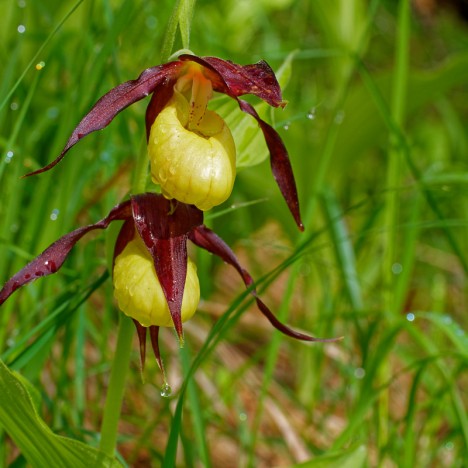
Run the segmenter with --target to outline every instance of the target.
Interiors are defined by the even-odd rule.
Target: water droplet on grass
[[[354,374],[355,378],[360,379],[364,378],[365,374],[366,374],[365,369],[364,369],[360,367],[355,369]]]
[[[6,154],[5,160],[4,160],[6,164],[9,164],[11,161],[14,155],[13,151],[8,151]]]
[[[413,322],[415,319],[415,315],[413,313],[409,313],[406,315],[406,319],[410,322]]]
[[[311,120],[315,119],[316,110],[317,109],[313,108],[312,109],[311,108],[307,114],[307,117],[310,121]]]
[[[18,33],[23,34],[26,30],[25,26],[21,24],[19,25],[18,25],[17,29]]]
[[[288,129],[289,131],[290,126],[290,122],[286,122],[283,127],[283,129],[287,131]]]
[[[335,124],[339,125],[343,122],[345,115],[344,111],[340,111],[336,113],[334,120]]]
[[[168,398],[171,396],[172,392],[172,390],[170,386],[166,381],[161,388],[161,389],[160,393],[162,397],[167,398]]]
[[[54,209],[50,215],[50,219],[53,221],[57,220],[59,214],[59,210],[58,209]]]

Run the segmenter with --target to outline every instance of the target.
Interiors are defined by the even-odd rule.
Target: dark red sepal
[[[65,235],[51,245],[42,253],[6,282],[3,288],[0,292],[0,305],[15,291],[24,285],[40,277],[52,274],[59,270],[73,247],[84,235],[93,230],[98,229],[106,229],[111,222],[117,220],[123,220],[131,217],[131,209],[130,202],[127,201],[113,208],[107,217],[94,224],[79,228]]]
[[[226,243],[216,234],[205,226],[198,226],[189,235],[190,240],[200,247],[218,256],[224,261],[236,269],[248,288],[255,283],[250,275],[239,263],[234,253]],[[264,303],[260,300],[254,287],[250,292],[255,298],[258,308],[261,311],[274,327],[286,335],[299,340],[313,342],[319,341],[322,342],[335,341],[340,338],[332,339],[322,339],[313,337],[293,330],[280,322]]]
[[[142,99],[149,94],[155,91],[156,88],[172,80],[177,74],[183,63],[178,61],[171,62],[144,70],[137,79],[128,81],[117,86],[101,97],[76,127],[60,155],[53,161],[41,169],[32,172],[25,175],[25,177],[38,174],[49,170],[59,163],[71,147],[75,145],[80,139],[93,132],[105,128],[114,118],[119,113],[130,105]]]
[[[270,164],[274,177],[299,229],[303,231],[304,227],[301,219],[296,185],[288,153],[284,144],[278,133],[271,126],[261,119],[255,109],[247,102],[242,100],[238,100],[241,110],[255,118],[259,124],[270,152]]]
[[[192,229],[203,222],[203,213],[192,205],[187,205],[176,201],[168,200],[161,195],[147,193],[132,197],[132,207],[134,223],[139,234],[153,259],[156,273],[167,301],[175,329],[182,345],[183,341],[183,332],[181,316],[181,310],[187,270],[187,236]]]
[[[139,341],[140,356],[141,366],[141,372],[143,375],[145,365],[146,353],[146,344],[147,328],[141,325],[137,320],[133,319],[132,319],[134,323],[136,328]]]
[[[218,92],[229,95],[234,98],[248,94],[252,94],[260,98],[273,107],[284,107],[285,103],[282,99],[281,90],[274,73],[270,66],[265,61],[261,61],[255,64],[241,65],[215,57],[201,57],[183,54],[179,58],[179,60],[186,61],[193,61],[200,64],[210,71],[208,77],[212,82],[213,89]]]
[[[151,343],[156,360],[163,376],[164,381],[166,382],[166,378],[164,366],[163,361],[160,354],[159,343],[159,333],[160,327],[156,326],[151,326],[149,327],[150,333]]]
[[[146,132],[146,137],[148,142],[149,139],[151,128],[155,120],[158,115],[166,105],[172,96],[175,80],[168,80],[165,82],[161,83],[153,93],[150,102],[147,107],[145,116]]]

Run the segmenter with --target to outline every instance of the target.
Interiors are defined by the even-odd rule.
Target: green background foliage
[[[299,234],[272,177],[265,146],[255,123],[222,96],[212,103],[231,125],[238,149],[239,172],[232,197],[205,219],[235,250],[256,279],[263,299],[277,315],[294,327],[321,337],[344,337],[340,342],[308,345],[281,336],[259,314],[233,272],[210,254],[193,250],[203,292],[199,312],[186,326],[185,348],[181,350],[171,330],[162,330],[161,346],[173,392],[171,398],[160,397],[161,377],[154,360],[148,358],[144,378],[140,375],[138,349],[135,335],[118,437],[117,459],[129,466],[222,466],[464,466],[468,452],[466,311],[467,307],[468,117],[468,24],[453,8],[428,9],[425,2],[363,0],[159,1],[100,0],[62,1],[0,0],[0,283],[6,280],[62,234],[101,218],[131,190],[137,159],[145,154],[144,101],[127,108],[107,129],[87,137],[52,171],[25,180],[20,177],[56,158],[78,121],[103,93],[167,58],[174,51],[188,45],[198,55],[214,55],[245,65],[265,58],[279,74],[288,107],[272,110],[252,99],[259,112],[277,128],[289,151],[297,182],[306,231]],[[27,461],[40,467],[27,446],[62,440],[95,454],[116,340],[118,316],[107,269],[113,234],[86,236],[57,275],[33,283],[11,297],[0,309],[0,358],[17,375],[2,367],[0,465],[25,466]],[[16,417],[5,411],[7,387],[16,385],[35,399],[37,411],[26,397]],[[29,416],[34,423],[25,446],[15,433]]]

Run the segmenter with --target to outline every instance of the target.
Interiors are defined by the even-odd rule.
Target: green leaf
[[[418,318],[425,318],[437,326],[452,342],[457,351],[466,358],[468,358],[468,336],[458,323],[449,315],[430,312],[422,312],[417,314]]]
[[[366,466],[367,454],[367,450],[365,446],[361,445],[338,453],[321,456],[300,464],[294,465],[294,468],[360,468]]]
[[[30,388],[30,383],[26,386],[23,379],[8,369],[2,361],[0,361],[0,393],[2,397],[2,403],[0,407],[0,424],[13,440],[31,466],[36,467],[42,467],[46,466],[83,468],[90,467],[117,467],[122,466],[116,461],[106,456],[97,450],[81,442],[54,434],[37,413],[31,396],[26,387]]]

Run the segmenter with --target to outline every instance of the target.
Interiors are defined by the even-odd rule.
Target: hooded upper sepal
[[[110,222],[117,220],[123,220],[127,218],[131,215],[130,202],[126,201],[113,208],[107,217],[94,224],[79,228],[65,235],[55,242],[10,279],[5,284],[3,288],[0,292],[0,305],[15,291],[24,285],[42,276],[47,276],[56,272],[60,269],[74,245],[86,234],[91,231],[97,229],[106,229]]]
[[[284,107],[285,103],[282,98],[281,90],[275,75],[270,66],[264,61],[260,61],[255,64],[239,65],[232,62],[215,57],[200,57],[186,54],[179,56],[179,60],[197,62],[211,72],[208,76],[212,83],[214,90],[228,95],[234,98],[248,94],[252,94],[260,98],[273,107]]]
[[[128,81],[117,86],[101,97],[87,114],[82,119],[73,132],[61,153],[56,159],[44,167],[35,171],[26,174],[25,177],[38,174],[49,170],[59,163],[71,147],[75,145],[80,139],[93,132],[105,128],[114,118],[119,113],[130,105],[142,99],[149,94],[155,92],[159,86],[166,86],[175,79],[182,64],[181,62],[170,62],[165,64],[150,68],[143,71],[137,79]]]

